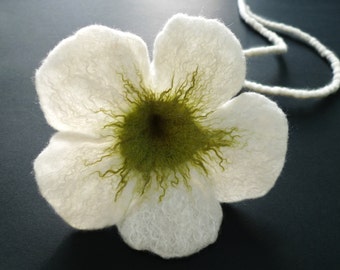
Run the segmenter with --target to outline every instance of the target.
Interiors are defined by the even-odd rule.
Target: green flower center
[[[155,181],[161,189],[160,200],[164,197],[169,186],[176,187],[181,181],[190,189],[190,171],[193,166],[208,176],[211,168],[219,167],[223,170],[227,160],[219,149],[223,147],[232,147],[236,145],[238,136],[236,128],[216,129],[209,126],[204,121],[211,112],[205,106],[206,83],[201,82],[197,68],[193,73],[188,75],[186,79],[175,86],[172,84],[170,88],[161,93],[157,93],[145,87],[141,79],[138,87],[121,74],[123,85],[126,91],[125,96],[130,108],[119,115],[104,109],[99,111],[111,117],[112,121],[105,125],[104,129],[110,129],[115,139],[112,147],[107,148],[101,157],[96,161],[89,164],[90,165],[100,162],[104,159],[119,154],[123,161],[119,168],[113,167],[103,172],[97,172],[102,178],[114,175],[120,176],[120,180],[116,194],[117,199],[129,181],[136,181],[136,192],[142,195]]]
[[[120,148],[121,154],[126,161],[126,166],[142,173],[149,173],[155,170],[162,170],[167,169],[174,170],[182,164],[192,159],[198,151],[202,150],[208,144],[210,140],[208,131],[203,129],[195,119],[190,110],[182,103],[175,99],[164,101],[163,100],[151,99],[138,104],[131,112],[126,115],[123,125],[119,133]]]

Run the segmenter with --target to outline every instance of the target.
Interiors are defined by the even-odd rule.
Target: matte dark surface
[[[290,124],[290,137],[286,165],[274,189],[263,198],[223,206],[224,218],[219,237],[216,243],[191,257],[167,261],[151,254],[130,249],[120,238],[115,228],[90,232],[78,232],[67,226],[53,211],[38,193],[32,172],[32,161],[46,145],[53,131],[46,123],[40,109],[32,80],[35,70],[46,55],[58,42],[83,26],[98,23],[139,34],[147,43],[151,52],[154,37],[171,15],[179,12],[221,19],[238,37],[245,48],[266,43],[239,20],[236,1],[228,0],[190,0],[89,1],[32,1],[0,1],[0,152],[0,269],[118,269],[151,268],[172,269],[340,269],[340,142],[340,93],[321,100],[294,100],[287,98],[272,97],[287,114]],[[339,55],[340,53],[339,18],[340,6],[339,0],[251,0],[250,4],[255,12],[272,19],[297,26],[316,36]],[[331,77],[330,70],[325,62],[319,59],[313,51],[298,43],[289,40],[290,52],[282,57],[268,56],[249,60],[247,78],[269,84],[300,87],[316,87],[325,84]]]

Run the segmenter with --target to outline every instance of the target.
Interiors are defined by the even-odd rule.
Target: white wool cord
[[[270,21],[254,14],[244,0],[238,0],[238,5],[241,18],[256,31],[269,40],[273,45],[269,46],[252,48],[244,50],[245,57],[250,57],[271,54],[282,54],[287,52],[287,46],[283,39],[274,32],[283,33],[302,42],[311,47],[323,58],[327,60],[332,70],[333,76],[331,82],[323,87],[315,89],[298,89],[275,86],[270,86],[246,80],[243,86],[246,88],[256,92],[267,94],[285,96],[302,99],[309,98],[322,98],[336,92],[340,86],[340,62],[336,55],[319,41],[319,40],[297,28],[281,23]]]

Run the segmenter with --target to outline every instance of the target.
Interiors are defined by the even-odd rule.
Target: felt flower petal
[[[108,143],[80,135],[64,133],[58,133],[51,138],[51,140],[49,144],[37,158],[34,162],[34,169],[37,183],[42,195],[62,218],[73,227],[80,229],[97,229],[112,225],[119,221],[125,213],[131,201],[133,184],[132,182],[126,186],[118,201],[114,201],[117,184],[118,179],[114,177],[110,178],[103,178],[99,177],[98,171],[102,171],[118,162],[114,158],[110,159],[108,158],[94,164],[90,165],[101,157],[104,149],[108,147]]]
[[[199,186],[197,182],[191,181],[191,191],[181,183],[175,187],[169,187],[166,192],[165,197],[159,202],[159,192],[155,192],[146,194],[142,202],[133,209],[122,222],[118,223],[118,229],[126,243],[136,250],[147,250],[157,254],[164,258],[179,257],[187,256],[200,250],[216,240],[222,217],[222,211],[218,202],[213,196],[213,192],[206,187]]]
[[[148,52],[145,43],[138,37],[132,34],[123,32],[99,25],[94,25],[81,29],[72,36],[62,41],[52,50],[36,73],[36,85],[41,107],[49,124],[54,128],[60,131],[73,131],[94,134],[101,132],[106,114],[97,111],[101,109],[117,112],[117,107],[127,104],[124,94],[124,83],[122,79],[122,73],[125,79],[138,86],[142,77],[146,85],[148,80],[150,67]]]
[[[221,23],[216,20],[201,18],[203,17],[192,17],[182,14],[178,14],[171,18],[156,38],[154,46],[154,59],[152,64],[154,69],[156,88],[161,91],[169,88],[173,82],[175,87],[187,80],[193,72],[197,69],[198,73],[197,77],[198,81],[196,86],[197,96],[203,95],[207,98],[204,101],[212,108],[223,103],[239,92],[244,82],[245,76],[245,60],[240,43],[231,31]]]
[[[235,133],[240,135],[239,141],[240,145],[233,147],[226,147],[221,149],[223,156],[229,161],[224,171],[219,171],[213,176],[214,188],[217,198],[223,202],[233,202],[247,199],[260,197],[266,194],[274,185],[283,167],[287,148],[288,132],[288,125],[286,117],[279,107],[273,102],[267,98],[261,95],[253,93],[245,93],[233,99],[220,108],[211,116],[216,118],[215,125],[221,127],[235,127],[239,130]]]

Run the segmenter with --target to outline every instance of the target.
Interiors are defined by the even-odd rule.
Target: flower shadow
[[[262,231],[249,223],[249,219],[241,214],[237,209],[229,205],[223,205],[224,219],[219,236],[216,243],[189,257],[169,260],[165,260],[151,253],[137,251],[130,248],[123,242],[118,233],[116,227],[95,231],[74,232],[67,237],[58,248],[55,253],[45,264],[42,269],[61,269],[65,270],[70,269],[107,269],[121,267],[128,269],[144,268],[181,269],[190,269],[195,267],[201,269],[219,269],[223,268],[238,269],[279,269],[275,252],[268,241],[270,237],[267,232]]]
[[[272,228],[267,224],[262,224],[243,213],[242,209],[246,203],[244,202],[229,205],[227,204],[223,204],[224,219],[217,242],[213,247],[218,255],[215,255],[216,259],[215,266],[217,270],[219,265],[225,265],[226,268],[231,269],[285,269],[283,260],[283,254],[280,254],[279,236],[274,233],[274,228]]]

